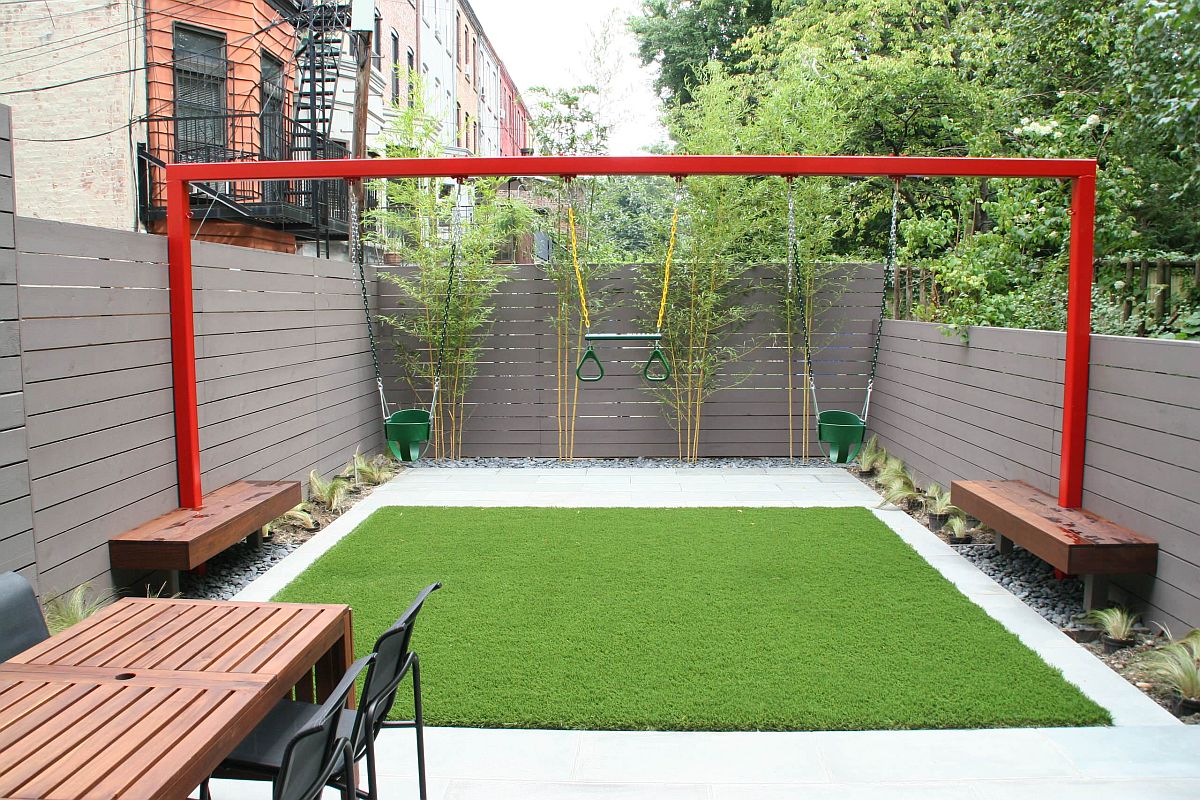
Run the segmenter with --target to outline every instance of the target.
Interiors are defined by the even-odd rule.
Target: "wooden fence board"
[[[925,476],[944,484],[952,479],[993,478],[1026,480],[1045,491],[1056,493],[1061,427],[1062,364],[1065,340],[1061,333],[972,328],[968,344],[945,339],[936,324],[888,321],[885,328],[871,429],[885,446]],[[1134,605],[1146,605],[1148,618],[1175,624],[1200,625],[1200,583],[1191,565],[1200,565],[1200,402],[1200,343],[1097,336],[1093,338],[1087,446],[1085,452],[1084,507],[1158,540],[1162,571],[1159,578],[1122,577],[1118,582]],[[955,427],[960,423],[975,423],[969,428]]]

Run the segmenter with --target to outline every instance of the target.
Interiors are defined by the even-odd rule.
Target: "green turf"
[[[357,652],[366,652],[422,586],[438,579],[445,587],[427,602],[414,635],[423,666],[427,722],[440,725],[605,729],[730,730],[874,729],[1107,724],[1111,718],[938,574],[866,509],[599,509],[390,507],[376,512],[280,594],[279,600],[352,604]]]

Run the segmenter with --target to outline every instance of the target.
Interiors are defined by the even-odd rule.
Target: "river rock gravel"
[[[1061,628],[1081,627],[1080,617],[1084,614],[1082,581],[1072,577],[1057,579],[1053,567],[1025,550],[1016,547],[1010,554],[1000,554],[992,544],[977,545],[957,545],[956,550],[962,555],[1049,621]]]
[[[571,469],[594,468],[670,468],[693,469],[742,468],[830,467],[835,466],[826,458],[706,458],[693,462],[682,462],[675,458],[642,458],[578,459],[563,461],[553,458],[472,458],[418,461],[407,466],[414,469],[503,468],[512,469]]]

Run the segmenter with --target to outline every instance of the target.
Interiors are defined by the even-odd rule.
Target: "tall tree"
[[[659,71],[656,81],[656,88],[661,98],[669,104],[687,104],[693,101],[698,72],[711,61],[720,62],[727,71],[734,71],[747,56],[737,49],[737,43],[757,27],[769,24],[775,17],[779,0],[645,0],[641,15],[630,19],[630,27],[639,42],[639,55],[644,65],[655,64]]]

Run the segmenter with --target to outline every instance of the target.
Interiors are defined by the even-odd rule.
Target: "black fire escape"
[[[340,57],[349,21],[349,5],[307,2],[296,17],[295,89],[288,66],[264,53],[258,66],[261,78],[253,96],[232,94],[228,91],[236,72],[242,76],[251,66],[228,63],[222,37],[176,25],[175,31],[174,84],[173,116],[151,116],[147,121],[147,142],[140,146],[140,203],[144,221],[149,225],[166,218],[166,189],[162,167],[167,163],[345,158],[349,155],[347,145],[330,139]],[[285,231],[316,244],[317,255],[328,256],[331,241],[347,239],[349,211],[347,188],[343,181],[221,181],[192,186],[193,219],[237,221]]]

